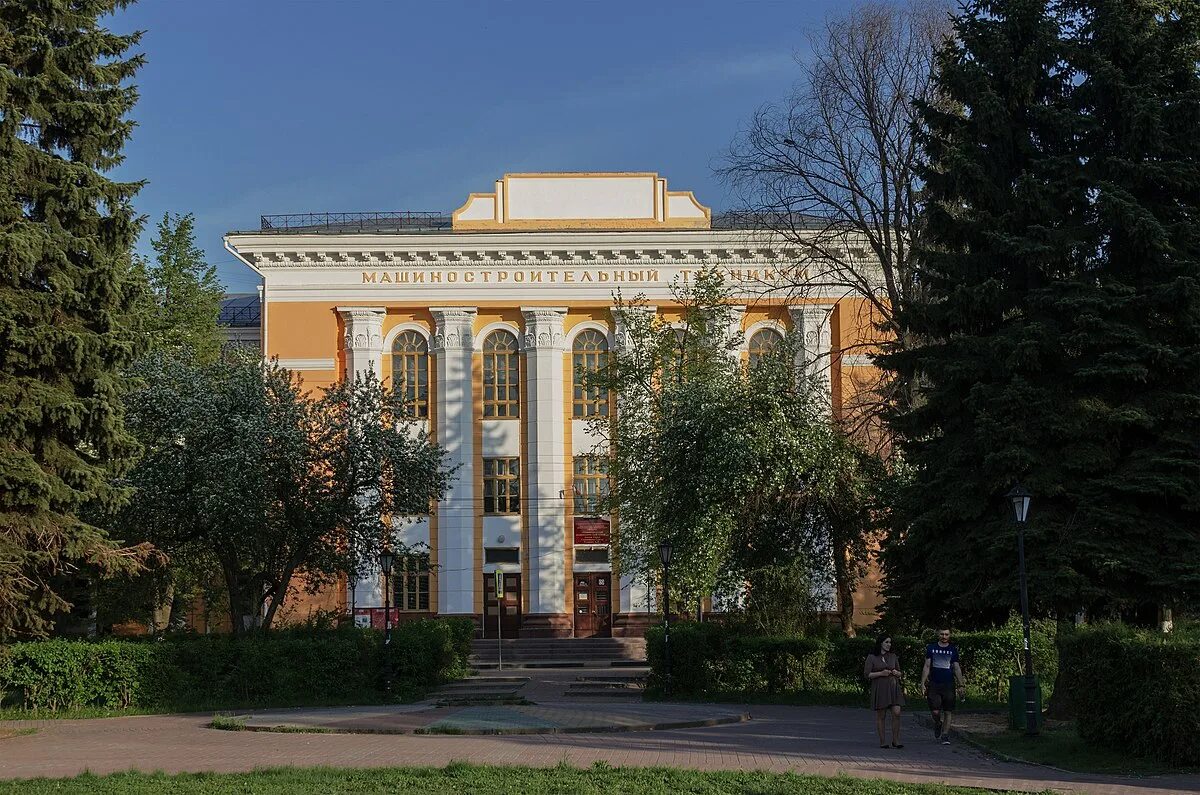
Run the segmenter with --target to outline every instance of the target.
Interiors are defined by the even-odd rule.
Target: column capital
[[[657,305],[637,305],[639,306],[612,307],[610,311],[613,317],[613,336],[617,351],[628,347],[629,327],[628,316],[635,314],[644,316],[656,314],[657,310]]]
[[[567,309],[566,307],[520,307],[525,324],[524,347],[527,351],[546,348],[560,350],[565,347],[565,336],[563,332],[563,323]]]
[[[343,317],[344,329],[344,348],[346,352],[347,376],[352,382],[359,373],[370,370],[377,376],[381,375],[383,337],[382,328],[387,309],[377,306],[337,306],[336,311]]]
[[[432,351],[457,350],[470,350],[473,345],[473,327],[477,312],[476,307],[453,306],[455,307],[429,307],[435,321],[435,329],[431,346]]]

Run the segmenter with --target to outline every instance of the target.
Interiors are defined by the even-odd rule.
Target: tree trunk
[[[232,632],[236,635],[244,634],[259,627],[262,602],[260,580],[256,577],[247,575],[230,562],[223,562],[229,601],[229,613]]]
[[[834,554],[834,566],[837,606],[841,628],[848,637],[855,637],[854,621],[853,584],[851,580],[850,550],[843,545],[839,545]]]

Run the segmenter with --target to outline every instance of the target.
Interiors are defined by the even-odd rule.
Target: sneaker
[[[948,735],[941,738],[941,744],[944,745],[950,745],[951,743]]]

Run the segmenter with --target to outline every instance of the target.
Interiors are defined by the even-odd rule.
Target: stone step
[[[496,685],[470,684],[449,684],[438,687],[433,692],[440,695],[477,694],[487,694],[494,693],[498,694],[513,693],[524,687],[523,683],[501,683]]]
[[[577,677],[576,682],[581,683],[629,683],[644,684],[648,678],[644,675],[640,675],[633,674],[629,675],[585,675]]]
[[[569,690],[587,691],[598,690],[617,690],[638,691],[642,690],[641,684],[633,682],[608,682],[578,681],[570,684]]]

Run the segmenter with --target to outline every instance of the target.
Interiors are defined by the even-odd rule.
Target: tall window
[[[684,344],[685,340],[685,330],[677,328],[665,328],[661,333],[662,345],[665,349],[662,364],[662,377],[664,381],[675,381],[683,377],[685,358]]]
[[[782,335],[777,331],[771,328],[762,328],[750,337],[748,348],[749,353],[748,362],[750,369],[756,368],[763,360],[772,356],[777,352],[783,341]]]
[[[484,514],[515,514],[520,512],[520,482],[519,459],[511,456],[511,458],[484,458],[483,463]]]
[[[401,402],[405,415],[414,418],[427,418],[429,409],[428,400],[428,347],[425,338],[416,331],[404,331],[394,340],[392,352],[392,380],[395,391]]]
[[[608,343],[604,334],[594,329],[587,329],[576,335],[573,346],[573,376],[574,380],[573,401],[573,417],[607,416],[609,402],[607,389],[601,386],[588,383],[588,379],[593,378],[604,366],[608,351]]]
[[[488,335],[483,344],[483,417],[514,418],[519,417],[519,363],[516,337],[510,332],[497,330]]]
[[[397,559],[392,575],[395,607],[403,611],[428,611],[430,607],[430,571],[428,554],[411,554]]]
[[[574,456],[573,471],[574,514],[584,516],[595,515],[599,512],[601,500],[608,494],[608,476],[606,459],[601,456],[590,455]]]

